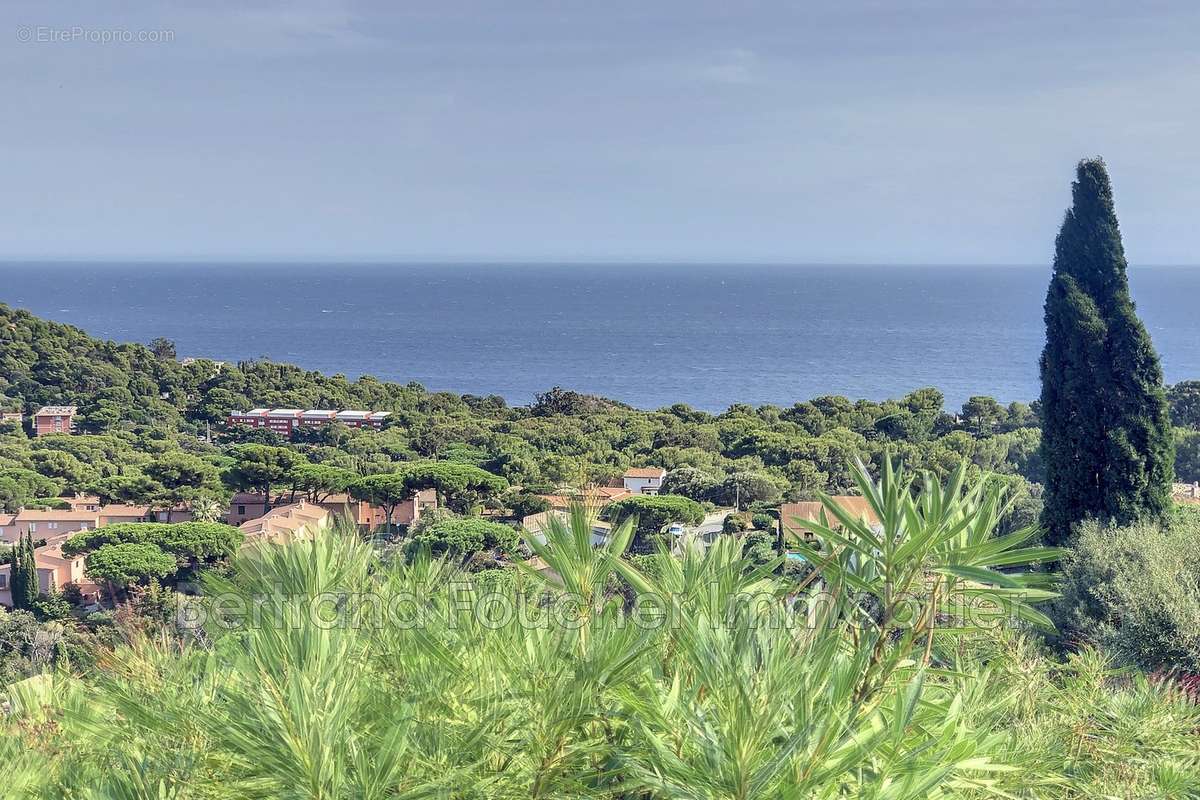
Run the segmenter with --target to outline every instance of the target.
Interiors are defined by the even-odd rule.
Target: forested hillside
[[[245,441],[280,444],[266,431],[223,430],[228,411],[259,406],[313,408],[364,408],[394,412],[386,431],[362,432],[334,425],[294,443],[310,460],[368,473],[388,469],[393,462],[429,458],[475,464],[530,489],[606,481],[631,465],[660,465],[672,471],[667,489],[696,498],[727,502],[738,488],[745,502],[808,498],[817,489],[838,493],[852,488],[847,465],[855,453],[876,464],[888,448],[915,468],[929,468],[943,476],[964,457],[980,470],[1009,475],[1029,514],[1036,514],[1042,470],[1036,405],[1001,405],[987,395],[973,398],[959,410],[945,409],[938,389],[922,387],[899,399],[877,402],[825,395],[787,407],[735,405],[713,415],[679,404],[651,412],[557,388],[531,399],[529,407],[510,407],[499,396],[461,396],[363,377],[355,381],[261,360],[226,364],[203,360],[182,364],[164,339],[151,346],[97,340],[80,330],[0,305],[0,406],[29,413],[43,404],[78,404],[80,436],[25,442],[19,431],[9,430],[0,447],[0,487],[14,480],[13,470],[27,470],[60,483],[62,491],[83,490],[98,478],[146,463],[148,457],[181,448],[221,464],[221,444]],[[1200,383],[1175,386],[1170,394],[1180,451],[1177,472],[1181,480],[1200,480],[1200,436],[1195,431]]]

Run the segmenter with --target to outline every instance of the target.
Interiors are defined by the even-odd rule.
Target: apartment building
[[[318,427],[335,422],[341,422],[349,427],[381,429],[392,412],[380,411],[303,409],[286,409],[257,408],[249,411],[234,411],[229,414],[227,424],[266,428],[289,438],[295,431],[303,427]]]

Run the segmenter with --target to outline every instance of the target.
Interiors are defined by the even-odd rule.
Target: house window
[[[240,515],[244,515],[246,514],[246,510],[244,505],[238,505],[237,508],[237,514]]]
[[[5,574],[0,574],[0,589],[7,589],[8,583],[8,576],[5,572]]]
[[[32,534],[37,531],[37,524],[32,522],[28,524],[28,533]]]

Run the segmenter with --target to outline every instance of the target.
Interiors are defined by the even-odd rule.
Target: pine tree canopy
[[[1072,201],[1056,241],[1054,270],[1045,305],[1046,342],[1041,361],[1042,452],[1046,467],[1045,507],[1042,520],[1050,542],[1063,543],[1076,523],[1088,517],[1125,524],[1140,518],[1162,516],[1170,507],[1170,486],[1173,475],[1173,445],[1161,368],[1148,333],[1137,316],[1129,291],[1126,260],[1114,208],[1111,184],[1103,160],[1091,159],[1079,163]]]

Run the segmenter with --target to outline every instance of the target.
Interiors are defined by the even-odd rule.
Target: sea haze
[[[989,394],[1003,401],[1036,399],[1039,391],[1037,360],[1043,341],[1042,304],[1050,267],[682,265],[285,264],[112,264],[0,263],[0,301],[51,319],[71,323],[98,337],[145,343],[160,335],[176,341],[179,354],[233,361],[263,357],[354,377],[364,374],[458,393],[499,394],[514,404],[528,404],[535,394],[556,385],[608,396],[646,409],[682,402],[715,412],[735,402],[788,404],[827,393],[882,400],[927,385],[940,388],[953,408],[973,394]],[[1134,298],[1157,347],[1169,382],[1200,377],[1200,318],[1193,299],[1200,295],[1200,267],[1145,267],[1130,269]]]

